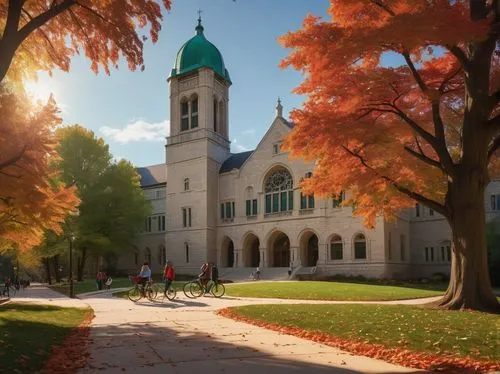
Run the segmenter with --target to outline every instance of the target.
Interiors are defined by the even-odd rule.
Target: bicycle
[[[219,281],[209,280],[205,286],[201,283],[200,279],[196,279],[186,283],[183,287],[183,291],[185,295],[189,298],[197,298],[202,296],[208,293],[212,294],[215,298],[221,298],[225,293],[225,286],[221,283]]]
[[[177,290],[174,288],[172,283],[171,283],[168,288],[166,292],[163,285],[163,287],[160,287],[160,292],[163,296],[163,301],[165,298],[165,296],[168,300],[172,301],[174,300],[177,294]]]
[[[129,277],[135,284],[133,288],[128,291],[128,299],[134,302],[140,301],[139,300],[144,297],[152,301],[157,297],[158,290],[153,284],[152,280],[147,281],[145,286],[142,283],[142,278],[138,277]]]

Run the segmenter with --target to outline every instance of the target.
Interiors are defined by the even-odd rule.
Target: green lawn
[[[79,325],[84,319],[86,313],[90,312],[90,309],[67,308],[16,303],[8,303],[0,307],[0,372],[9,373],[33,373],[42,368],[49,356],[52,345],[61,343],[71,330]]]
[[[92,279],[92,280],[89,279],[82,282],[75,282],[74,284],[75,294],[78,294],[90,292],[97,291],[96,281]],[[117,288],[128,287],[132,285],[129,278],[113,278],[112,288]],[[66,281],[62,283],[58,283],[50,286],[50,288],[63,294],[68,295],[69,293],[69,285]]]
[[[299,299],[310,300],[331,300],[354,301],[374,301],[419,298],[442,295],[443,291],[439,290],[414,288],[406,286],[392,286],[337,282],[302,281],[298,282],[260,282],[240,284],[226,284],[226,292],[228,296],[267,298]]]
[[[318,305],[302,305],[258,305],[229,308],[238,314],[256,320],[274,323],[282,326],[297,327],[308,331],[325,333],[332,336],[365,341],[374,344],[381,344],[389,348],[395,347],[436,354],[449,354],[487,360],[500,360],[500,319],[498,315],[457,311],[444,311],[420,307],[400,305],[364,305],[360,304]]]

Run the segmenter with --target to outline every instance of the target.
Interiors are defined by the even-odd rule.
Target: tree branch
[[[429,165],[437,168],[443,171],[444,173],[443,167],[439,162],[432,159],[425,155],[425,154],[414,151],[414,150],[407,146],[404,146],[404,148],[408,153],[424,162]]]
[[[446,217],[449,215],[444,205],[437,202],[411,190],[406,187],[402,186],[391,178],[387,176],[381,174],[376,170],[367,164],[363,157],[358,153],[351,151],[348,147],[342,146],[345,151],[352,156],[358,159],[364,167],[373,172],[374,172],[377,177],[386,181],[400,192],[432,209]]]
[[[414,78],[420,88],[424,94],[429,95],[429,89],[425,82],[423,80],[415,66],[412,61],[408,52],[403,52],[402,54]]]
[[[470,61],[465,53],[461,48],[456,45],[449,45],[445,47],[457,58],[457,59],[461,64],[464,71],[468,72],[470,67]]]
[[[492,157],[497,150],[500,146],[500,136],[497,136],[493,141],[488,149],[487,158],[488,163],[489,163]]]

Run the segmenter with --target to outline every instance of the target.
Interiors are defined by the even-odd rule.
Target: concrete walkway
[[[11,295],[11,302],[16,302],[36,304],[52,305],[64,307],[70,307],[85,308],[90,307],[88,303],[79,299],[72,299],[61,294],[61,293],[54,291],[43,285],[35,283],[24,290],[17,291],[15,295]]]
[[[175,302],[154,302],[144,301],[133,303],[125,299],[113,298],[106,292],[85,296],[83,300],[94,309],[96,317],[92,322],[90,356],[87,366],[79,373],[116,373],[131,372],[144,374],[169,373],[232,373],[243,374],[338,373],[405,373],[417,371],[370,358],[355,356],[331,347],[217,316],[214,312],[223,307],[240,305],[257,304],[326,303],[315,301],[268,299],[253,299],[226,297],[219,299],[205,297],[194,300],[185,298],[181,292]],[[386,303],[412,304],[426,302],[433,299],[417,300]]]

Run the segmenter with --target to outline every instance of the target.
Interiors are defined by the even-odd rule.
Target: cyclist
[[[167,261],[164,271],[165,289],[164,293],[167,294],[167,291],[175,278],[175,271],[171,262]]]
[[[144,292],[145,287],[148,281],[150,280],[151,276],[151,270],[147,261],[145,262],[144,262],[138,275],[141,278],[142,290]]]
[[[200,282],[205,289],[210,278],[211,274],[211,267],[209,263],[207,262],[201,266],[201,272],[198,276]]]

